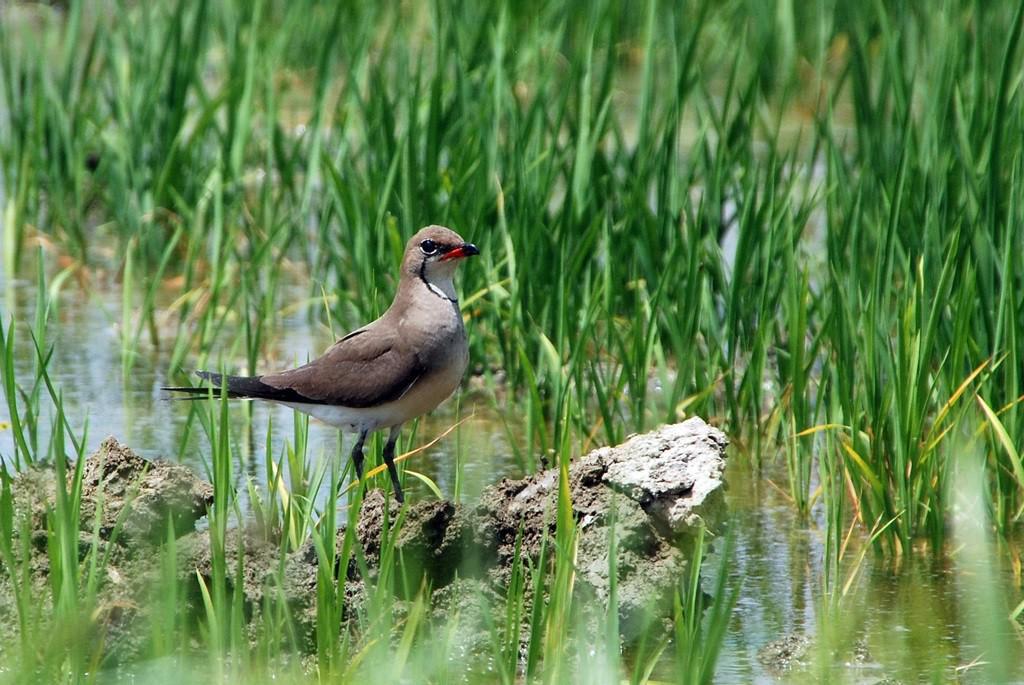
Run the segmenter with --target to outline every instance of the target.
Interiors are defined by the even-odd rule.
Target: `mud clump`
[[[83,561],[92,550],[103,565],[97,570],[96,595],[89,638],[103,639],[108,662],[129,660],[145,652],[150,595],[158,580],[156,547],[167,539],[169,531],[174,538],[194,529],[213,500],[213,488],[184,466],[163,460],[147,461],[110,436],[82,462],[77,544],[78,558]],[[27,579],[33,596],[45,607],[51,602],[49,549],[54,532],[50,517],[56,509],[59,478],[57,469],[52,464],[30,467],[13,478],[10,484],[13,515],[9,524],[14,538],[27,537],[30,544],[24,546],[14,540],[14,570],[0,565],[0,623],[6,626],[18,625],[11,574]],[[68,463],[64,485],[69,495],[74,489],[75,465]],[[17,642],[4,640],[4,645]]]
[[[155,541],[166,539],[169,523],[176,537],[194,529],[196,522],[206,515],[207,507],[213,503],[213,488],[185,466],[164,460],[147,461],[112,437],[108,437],[85,463],[83,470],[81,519],[84,523],[90,521],[99,511],[101,536],[108,537],[120,521],[124,536],[132,540]]]
[[[820,670],[824,663],[836,673],[835,680],[850,680],[842,675],[856,672],[853,681],[878,685],[900,685],[901,680],[885,675],[879,663],[872,657],[865,637],[841,641],[832,645],[822,645],[815,636],[799,632],[793,632],[781,636],[763,645],[757,652],[757,659],[772,676],[788,681],[819,680],[830,678]]]
[[[396,596],[395,612],[425,588],[430,588],[430,614],[441,622],[448,607],[459,606],[461,631],[487,649],[488,606],[504,597],[516,563],[536,569],[545,543],[550,554],[556,526],[560,470],[551,469],[520,480],[504,480],[485,490],[478,505],[466,507],[446,501],[421,502],[404,508],[378,490],[365,494],[353,532],[340,528],[335,539],[336,565],[326,575],[320,567],[322,553],[309,538],[292,552],[281,540],[254,526],[228,529],[223,544],[225,591],[241,599],[248,629],[259,635],[263,611],[286,612],[294,629],[287,639],[303,652],[316,650],[318,588],[325,578],[342,593],[341,622],[361,613],[382,578],[388,578]],[[599,621],[609,596],[609,573],[616,573],[620,619],[625,636],[665,617],[671,594],[687,566],[684,541],[700,526],[716,527],[722,507],[725,435],[697,418],[591,452],[573,462],[566,473],[576,531],[577,586],[583,607],[592,607]],[[83,463],[80,551],[105,544],[97,617],[110,660],[123,660],[144,652],[147,611],[164,601],[154,591],[167,581],[167,558],[172,558],[180,598],[174,610],[186,621],[203,616],[203,592],[213,592],[215,579],[210,531],[194,529],[212,501],[212,487],[179,464],[146,461],[110,437]],[[46,580],[47,514],[55,505],[56,479],[52,470],[21,473],[12,484],[18,514],[34,537],[33,576]],[[344,569],[340,567],[341,549],[353,550]],[[0,601],[0,619],[10,619],[6,601]],[[610,540],[615,542],[616,558],[609,559]],[[538,599],[527,587],[526,605]],[[10,590],[0,581],[0,595]]]
[[[781,637],[766,644],[758,650],[757,656],[759,661],[773,673],[780,674],[807,667],[809,663],[813,644],[810,638],[800,633],[792,633]]]
[[[416,503],[406,511],[394,542],[395,560],[400,559],[404,572],[401,585],[396,589],[401,596],[416,592],[425,579],[433,588],[443,587],[452,582],[456,572],[467,567],[467,559],[473,553],[472,537],[473,521],[468,520],[464,509],[451,502],[442,500]],[[384,526],[385,516],[389,530],[395,527],[401,508],[395,500],[388,501],[380,490],[366,493],[360,512],[356,536],[361,545],[368,566],[374,570],[380,567],[381,543],[387,537]],[[344,536],[344,529],[338,535]]]
[[[95,453],[86,458],[83,465],[79,518],[81,530],[90,535],[97,523],[100,539],[123,538],[120,543],[131,546],[139,543],[166,540],[169,522],[176,537],[194,529],[197,521],[204,517],[213,499],[213,486],[198,478],[188,467],[164,460],[147,461],[112,437],[107,437]],[[54,509],[57,496],[57,480],[52,464],[28,469],[17,475],[12,484],[15,513],[33,531],[45,533],[47,514]],[[74,476],[74,466],[70,463],[67,469],[68,491]]]

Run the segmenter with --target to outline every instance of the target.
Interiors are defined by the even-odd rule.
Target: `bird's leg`
[[[357,480],[362,480],[363,472],[364,452],[363,454],[364,443],[368,433],[367,429],[360,431],[356,442],[351,453],[351,460],[353,464]]]
[[[383,458],[387,466],[392,483],[396,499],[400,504],[404,502],[404,495],[399,481],[397,469],[394,460],[395,447],[400,431],[401,426],[393,426],[390,431],[388,439],[383,452]]]

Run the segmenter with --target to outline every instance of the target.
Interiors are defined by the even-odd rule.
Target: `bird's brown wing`
[[[260,377],[261,383],[290,395],[294,394],[312,403],[338,405],[356,408],[375,406],[396,400],[406,393],[423,373],[423,367],[416,355],[399,344],[395,332],[368,327],[351,333],[337,342],[320,357],[299,368]]]

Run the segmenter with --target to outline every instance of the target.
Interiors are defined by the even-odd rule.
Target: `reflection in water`
[[[802,521],[780,492],[767,482],[784,483],[784,469],[755,475],[742,456],[732,455],[726,477],[731,521],[737,541],[729,573],[742,589],[718,667],[719,681],[727,683],[768,682],[848,682],[852,683],[903,682],[994,682],[988,666],[1008,667],[1011,682],[1024,682],[1024,642],[1007,617],[1022,595],[1004,554],[995,554],[992,561],[966,555],[962,546],[951,545],[940,554],[920,553],[897,562],[877,558],[868,550],[858,570],[862,542],[852,543],[843,560],[840,586],[853,577],[846,594],[830,613],[823,586],[824,526],[819,520]],[[757,652],[769,642],[795,633],[818,637],[808,657],[810,668],[782,674],[770,672],[757,658]],[[977,618],[971,616],[977,602],[981,563],[995,586],[983,589],[1000,597],[999,608],[979,634]],[[992,654],[995,647],[1012,653]]]

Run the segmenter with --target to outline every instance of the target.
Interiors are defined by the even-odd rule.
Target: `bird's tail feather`
[[[230,376],[207,371],[196,371],[199,377],[210,382],[211,386],[183,386],[162,388],[167,391],[187,394],[179,399],[189,400],[204,399],[212,393],[217,398],[223,389],[229,398],[252,399],[305,403],[322,403],[322,400],[306,397],[289,388],[280,388],[263,383],[261,376]]]
[[[215,398],[220,396],[222,390],[226,390],[228,398],[246,398],[258,396],[258,388],[263,385],[257,377],[232,376],[206,371],[196,371],[196,375],[205,380],[209,381],[211,385],[165,387],[161,389],[175,393],[182,393],[186,395],[174,398],[180,400],[204,400],[212,394]]]

